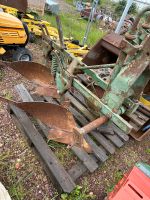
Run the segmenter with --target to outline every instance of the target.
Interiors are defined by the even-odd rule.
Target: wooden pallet
[[[103,130],[98,129],[85,136],[86,141],[91,145],[93,152],[92,154],[89,154],[82,149],[78,147],[72,147],[71,150],[77,156],[78,160],[69,170],[66,170],[59,161],[54,152],[50,148],[47,143],[45,138],[46,138],[48,133],[47,128],[44,124],[37,120],[38,127],[40,127],[40,132],[36,127],[31,119],[25,112],[18,108],[10,104],[11,114],[20,130],[27,136],[40,156],[46,167],[48,175],[51,179],[59,191],[70,193],[76,186],[76,180],[80,177],[87,172],[91,173],[95,171],[101,164],[107,160],[110,154],[114,154],[117,148],[122,147],[126,141],[130,138],[117,127],[113,124],[113,130],[115,130],[114,134],[105,134],[101,132]],[[76,94],[68,93],[67,96],[71,101],[71,105],[69,109],[73,114],[79,127],[83,126],[94,119],[94,115],[88,110],[84,101],[81,96]],[[45,101],[53,103],[58,104],[58,102],[52,98],[44,97],[31,96],[23,84],[20,84],[15,87],[19,95],[23,101]]]

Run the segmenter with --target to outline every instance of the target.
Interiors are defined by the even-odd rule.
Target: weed
[[[10,153],[8,152],[6,153],[2,153],[0,156],[0,169],[3,170],[7,165],[7,160],[10,156]]]
[[[71,0],[65,0],[65,2],[71,5],[73,5],[73,1]]]
[[[92,194],[88,193],[88,189],[87,185],[83,185],[83,187],[82,187],[78,185],[71,193],[72,194],[67,194],[65,193],[61,195],[61,200],[91,200],[96,198],[96,196]]]
[[[73,154],[71,150],[65,147],[67,146],[64,144],[59,143],[51,140],[48,141],[48,146],[53,150],[55,151],[55,154],[61,163],[64,165],[68,162],[66,161],[70,161],[73,156]]]
[[[113,183],[109,183],[109,181],[107,184],[106,193],[108,193],[112,192],[116,184],[123,178],[123,174],[121,170],[119,170],[115,172],[113,179],[114,179]]]
[[[120,170],[116,171],[116,172],[114,176],[115,182],[118,183],[123,177],[123,172]]]
[[[71,150],[66,148],[65,146],[64,148],[62,148],[56,149],[55,154],[59,160],[63,165],[67,164],[67,162],[68,162],[72,159],[73,155],[73,154]]]
[[[150,148],[149,148],[144,151],[148,154],[150,154]]]
[[[11,98],[13,97],[11,92],[9,91],[5,91],[4,93],[4,97],[9,100],[13,99]]]
[[[65,147],[65,144],[59,143],[51,140],[47,140],[49,141],[47,142],[49,147],[53,149],[54,151],[56,148],[60,148]]]
[[[11,155],[9,151],[5,153],[2,153],[0,156],[0,175],[4,175],[1,178],[3,181],[9,192],[12,199],[19,200],[23,200],[25,198],[26,194],[24,190],[23,184],[22,182],[24,179],[25,178],[18,180],[17,171],[16,171],[14,166],[10,161],[12,155]]]

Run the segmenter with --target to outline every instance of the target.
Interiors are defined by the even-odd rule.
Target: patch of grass
[[[5,75],[4,71],[1,69],[0,70],[0,81],[2,81]]]
[[[82,19],[78,13],[76,15],[74,14],[64,13],[66,14],[61,14],[61,19],[63,31],[65,37],[72,38],[76,40],[79,40],[81,44],[84,36],[87,24],[87,21]],[[101,38],[104,36],[105,32],[98,29],[96,23],[93,23],[88,37],[87,44],[87,45],[92,46]],[[44,19],[51,23],[51,24],[53,27],[57,27],[56,24],[55,16],[47,14],[45,14],[44,17]]]
[[[107,183],[106,193],[108,193],[112,192],[117,183],[123,178],[123,172],[120,170],[119,170],[115,172],[113,179],[114,179],[113,183]]]
[[[73,155],[72,151],[71,150],[66,148],[67,147],[62,147],[64,148],[57,148],[55,152],[55,154],[59,160],[63,165],[67,164],[67,162],[68,162],[72,159]]]
[[[16,200],[24,200],[26,194],[24,190],[23,183],[24,178],[19,179],[17,175],[17,172],[14,165],[10,162],[12,154],[9,152],[10,151],[3,153],[0,156],[0,178],[5,186],[8,190],[11,197]]]
[[[9,91],[4,91],[4,97],[9,100],[13,99],[11,98],[13,97],[11,92]]]
[[[65,0],[65,2],[71,5],[73,5],[73,0]]]
[[[53,151],[54,149],[55,154],[61,163],[64,165],[69,161],[71,160],[74,154],[72,152],[69,148],[67,148],[65,144],[60,143],[50,140],[48,141],[48,145]]]
[[[25,191],[23,186],[22,179],[18,180],[17,173],[13,165],[9,168],[9,179],[11,180],[11,184],[8,189],[11,197],[16,200],[23,200],[26,195]]]
[[[84,181],[84,182],[82,187],[78,185],[70,194],[67,194],[65,193],[61,195],[61,199],[59,200],[91,200],[96,198],[96,197],[93,193],[89,193],[88,190],[89,190],[88,186],[87,181]]]
[[[148,154],[150,154],[150,148],[149,148],[144,151]]]
[[[8,152],[6,153],[1,153],[0,156],[0,173],[4,168],[5,167],[7,166],[7,161],[10,156],[10,153]]]
[[[49,141],[47,142],[49,147],[53,149],[54,150],[56,150],[56,148],[62,148],[66,146],[65,144],[59,143],[51,140],[47,140]]]

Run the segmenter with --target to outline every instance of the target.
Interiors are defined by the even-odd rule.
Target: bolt
[[[113,117],[112,116],[111,112],[110,114],[109,112],[106,116],[109,118]]]

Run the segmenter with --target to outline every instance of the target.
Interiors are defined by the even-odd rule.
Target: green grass
[[[148,154],[150,154],[150,148],[149,148],[144,151]]]
[[[64,13],[66,14],[61,14],[61,19],[63,30],[64,36],[70,38],[72,37],[73,39],[78,40],[79,40],[81,44],[85,33],[85,32],[87,24],[87,21],[81,18],[79,14],[74,14]],[[92,46],[101,38],[103,37],[105,33],[104,32],[99,30],[96,24],[97,23],[93,23],[88,37],[87,44],[87,45]],[[49,14],[45,14],[44,17],[44,19],[51,23],[52,26],[55,27],[56,27],[56,25],[55,16]]]
[[[70,194],[67,194],[65,193],[61,195],[61,199],[59,200],[92,200],[96,199],[96,197],[93,193],[89,193],[89,187],[87,181],[84,181],[82,185],[83,185],[82,187],[78,185],[76,187]]]
[[[25,180],[25,177],[19,179],[18,175],[17,177],[17,172],[14,165],[10,162],[11,156],[12,156],[10,152],[6,152],[8,153],[2,153],[0,156],[0,175],[4,175],[2,176],[1,177],[2,181],[5,186],[8,190],[11,197],[15,200],[24,200],[26,193],[23,186],[23,180]]]
[[[118,183],[123,177],[123,172],[120,170],[119,170],[115,172],[113,178],[113,182],[107,184],[106,191],[107,194],[113,191],[113,190],[116,185],[117,183],[118,185]]]
[[[6,90],[4,92],[4,97],[9,100],[11,100],[13,96],[11,92]]]
[[[73,0],[65,0],[66,3],[73,5]]]

